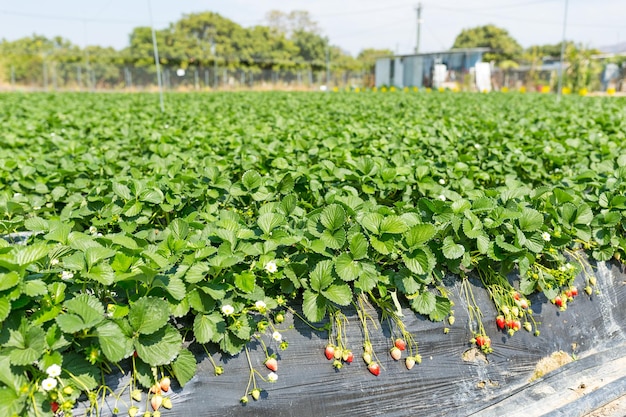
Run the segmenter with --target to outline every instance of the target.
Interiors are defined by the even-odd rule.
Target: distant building
[[[464,75],[469,73],[476,64],[482,61],[483,55],[491,49],[487,48],[464,48],[462,49],[453,49],[446,51],[404,55],[399,55],[377,59],[375,69],[375,83],[377,87],[386,86],[394,86],[398,88],[409,87],[433,87],[440,82],[442,76],[446,78],[443,82],[450,81],[461,82]],[[442,65],[446,65],[442,75],[443,66]]]

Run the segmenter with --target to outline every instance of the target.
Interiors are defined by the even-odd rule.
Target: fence
[[[171,91],[195,91],[212,90],[269,89],[306,90],[318,89],[322,86],[344,88],[364,87],[373,81],[373,74],[365,71],[352,71],[340,69],[333,69],[329,72],[312,67],[296,69],[235,69],[216,65],[200,66],[183,69],[169,66],[162,66],[162,80],[164,89]],[[100,63],[68,63],[43,60],[34,64],[25,65],[13,64],[9,62],[4,65],[4,74],[0,74],[0,88],[36,91],[81,91],[112,90],[149,91],[157,88],[157,80],[155,67],[150,65],[140,66],[130,64]]]

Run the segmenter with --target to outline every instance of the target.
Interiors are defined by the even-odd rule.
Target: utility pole
[[[416,41],[415,54],[419,54],[420,44],[420,36],[422,20],[421,17],[422,6],[421,1],[416,8],[417,12],[417,37]]]
[[[558,101],[560,100],[562,92],[563,76],[564,68],[565,42],[567,18],[568,4],[568,0],[565,0],[564,18],[563,25],[562,41],[560,57],[560,67],[558,83],[557,100]]]
[[[148,6],[152,37],[153,49],[157,75],[157,80],[159,91],[160,104],[161,112],[164,112],[164,105],[163,88],[161,74],[160,62],[157,43],[156,35],[153,22],[152,11],[151,0],[148,0]]]

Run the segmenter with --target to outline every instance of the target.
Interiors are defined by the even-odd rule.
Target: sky
[[[267,12],[271,10],[307,10],[333,44],[354,55],[364,48],[387,48],[399,53],[410,53],[415,49],[417,26],[416,0],[153,0],[0,0],[0,39],[13,40],[36,33],[50,37],[59,35],[81,46],[95,44],[120,48],[126,47],[133,27],[150,25],[150,8],[155,28],[164,28],[185,14],[207,11],[216,12],[246,27],[264,23]],[[537,44],[556,44],[562,39],[565,6],[567,1],[566,38],[589,47],[599,47],[626,42],[626,0],[422,0],[421,52],[437,51],[449,49],[462,29],[491,23],[504,28],[524,47]]]

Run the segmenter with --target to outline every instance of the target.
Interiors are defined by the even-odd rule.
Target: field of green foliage
[[[364,330],[363,350],[359,352],[373,375],[381,371],[368,339],[366,307],[373,306],[394,323],[392,357],[404,355],[408,369],[420,361],[416,340],[404,329],[398,310],[403,305],[432,320],[454,322],[452,302],[442,280],[445,275],[478,277],[491,296],[499,317],[481,317],[479,305],[472,310],[478,326],[471,342],[488,354],[493,348],[481,320],[488,320],[512,337],[517,330],[538,331],[527,296],[542,291],[557,309],[565,309],[579,295],[592,294],[594,281],[583,260],[623,260],[626,256],[626,99],[564,96],[558,104],[552,96],[526,94],[388,93],[247,93],[168,95],[163,115],[153,94],[0,94],[0,258],[0,416],[70,414],[81,393],[94,404],[107,392],[101,376],[121,366],[132,373],[131,404],[144,394],[156,413],[168,407],[169,380],[185,385],[194,375],[197,362],[186,346],[214,344],[227,354],[241,353],[252,340],[287,350],[288,331],[279,326],[285,314],[295,314],[315,327],[327,323],[330,339],[325,353],[337,369],[355,356],[342,337],[343,307],[356,309]],[[276,375],[277,361],[265,347],[270,383]],[[574,288],[573,279],[583,273],[586,287]],[[256,381],[248,394],[258,399]]]

